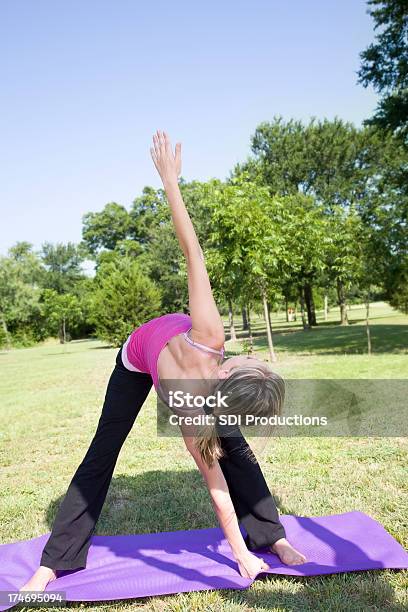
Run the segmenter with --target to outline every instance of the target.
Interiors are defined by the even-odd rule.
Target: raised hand
[[[150,148],[151,155],[156,168],[161,178],[164,185],[167,183],[177,181],[178,176],[181,174],[181,143],[177,143],[175,149],[175,153],[173,153],[170,139],[167,133],[159,130],[153,135],[153,147]]]

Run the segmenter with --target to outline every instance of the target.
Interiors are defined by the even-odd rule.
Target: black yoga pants
[[[43,550],[40,564],[55,570],[84,569],[91,540],[106,497],[120,450],[152,386],[152,377],[148,374],[130,371],[124,367],[119,350],[116,360],[116,364],[109,381],[102,411],[95,434],[86,455],[74,474],[54,521],[51,534]],[[244,450],[249,450],[243,435],[220,437],[225,455],[219,462],[228,486],[237,516],[247,533],[246,544],[250,550],[270,545],[286,535],[280,522],[275,502],[268,488],[258,463],[253,461]]]

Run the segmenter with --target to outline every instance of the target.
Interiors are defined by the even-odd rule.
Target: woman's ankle
[[[52,577],[56,578],[57,574],[57,570],[55,570],[46,566],[42,566],[41,564],[38,569],[42,571],[40,572],[46,575],[48,574]]]

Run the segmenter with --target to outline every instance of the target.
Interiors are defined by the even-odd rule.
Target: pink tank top
[[[151,375],[155,387],[157,390],[159,380],[158,375],[157,362],[161,351],[171,338],[183,332],[187,332],[191,327],[191,320],[190,316],[182,313],[171,313],[153,319],[143,324],[133,331],[129,337],[124,348],[126,351],[128,362],[136,369]]]

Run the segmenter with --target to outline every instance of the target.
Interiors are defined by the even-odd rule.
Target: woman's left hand
[[[242,577],[247,578],[254,579],[260,573],[269,569],[268,564],[261,558],[260,558],[248,551],[243,558],[236,558],[239,567],[239,571]]]
[[[161,178],[164,185],[167,183],[177,181],[178,176],[181,174],[181,143],[176,143],[175,152],[173,155],[170,139],[167,133],[157,130],[153,137],[153,141],[154,147],[150,148],[151,155],[156,168]]]

